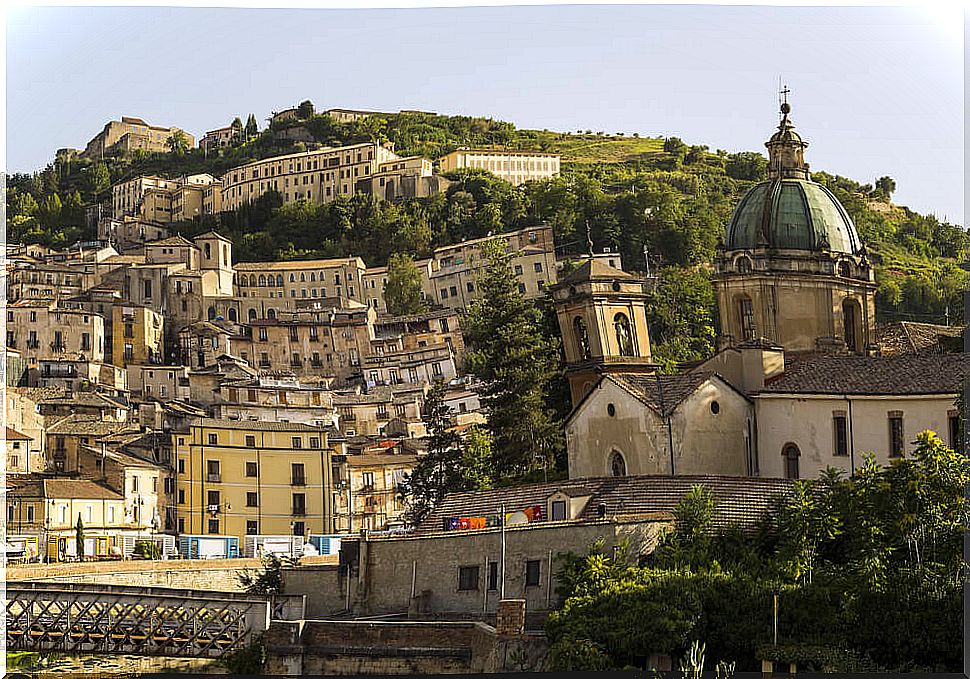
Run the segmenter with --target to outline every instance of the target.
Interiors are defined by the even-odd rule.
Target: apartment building
[[[286,204],[302,199],[325,204],[339,195],[350,197],[355,192],[357,181],[377,173],[380,164],[398,158],[389,147],[373,142],[339,147],[327,147],[317,150],[263,159],[227,171],[222,180],[222,198],[223,210],[234,210],[271,190],[279,192]]]
[[[6,425],[5,430],[6,453],[5,466],[5,474],[25,474],[39,469],[31,469],[32,457],[31,445],[33,438]]]
[[[132,397],[140,399],[152,399],[161,401],[182,400],[189,400],[190,394],[188,368],[182,365],[147,364],[149,365],[133,365],[128,367],[129,377],[129,385]]]
[[[237,135],[237,131],[231,126],[228,126],[207,131],[199,142],[199,148],[210,150],[230,146]]]
[[[170,234],[169,229],[165,226],[143,219],[129,215],[117,219],[113,218],[102,219],[98,223],[98,236],[101,241],[109,243],[119,252],[141,246],[154,241],[158,241],[168,238]]]
[[[101,132],[89,141],[80,157],[85,158],[99,158],[104,155],[119,152],[127,153],[137,149],[152,152],[169,152],[168,140],[175,132],[182,132],[189,147],[195,146],[194,137],[180,128],[151,125],[142,119],[131,117],[122,117],[120,121],[109,121]]]
[[[86,310],[66,308],[53,301],[22,299],[7,306],[7,347],[23,352],[29,366],[36,366],[39,361],[47,359],[70,358],[102,362],[105,354],[105,325],[103,316]]]
[[[27,264],[22,263],[9,269],[7,297],[9,301],[24,299],[44,299],[48,300],[68,298],[81,292],[83,282],[81,273],[76,267],[50,262],[38,262]]]
[[[361,307],[354,309],[333,309],[282,313],[279,317],[252,321],[251,349],[240,356],[261,370],[288,370],[298,376],[311,375],[335,377],[345,379],[360,372],[362,358],[368,354],[373,338],[373,310]]]
[[[149,307],[127,304],[112,306],[112,356],[116,364],[127,367],[133,364],[162,363],[164,356],[164,317]]]
[[[101,419],[97,416],[73,414],[56,421],[46,427],[46,449],[48,467],[58,472],[79,472],[79,460],[82,447],[92,446],[101,451],[101,440],[106,437],[124,432],[138,433],[138,425]]]
[[[341,259],[305,260],[274,262],[240,262],[235,265],[234,289],[244,320],[271,319],[283,311],[293,311],[317,299],[323,304],[335,300],[339,306],[355,303],[364,304],[366,299],[363,288],[366,266],[360,256]]]
[[[139,533],[146,533],[162,529],[165,503],[164,494],[164,480],[167,474],[161,465],[134,456],[114,447],[82,445],[78,452],[78,472],[82,478],[87,478],[97,481],[118,492],[124,497],[123,516],[123,525],[127,530]]]
[[[471,149],[466,147],[458,149],[438,159],[440,173],[446,173],[463,168],[484,169],[496,176],[515,185],[520,185],[530,181],[549,179],[558,175],[560,171],[560,154],[500,149]]]
[[[353,533],[361,530],[380,531],[403,526],[403,514],[406,508],[402,492],[407,476],[411,474],[417,462],[415,455],[390,452],[397,449],[398,441],[388,440],[364,449],[360,454],[334,455],[334,469],[335,479],[333,497],[334,530],[338,533]]]
[[[431,161],[421,156],[411,156],[378,164],[378,169],[374,174],[364,177],[357,182],[357,191],[369,194],[381,200],[392,201],[408,198],[419,198],[446,191],[451,182],[441,177],[433,174],[433,166]]]
[[[334,394],[333,401],[338,413],[340,434],[347,437],[360,436],[383,436],[389,423],[395,419],[410,422],[420,422],[424,398],[424,390],[426,385],[405,383],[392,386],[376,386],[363,393]]]
[[[513,271],[519,281],[519,290],[528,300],[544,297],[546,287],[557,282],[555,248],[552,227],[547,225],[538,225],[513,232],[467,241],[436,249],[433,256],[427,283],[436,304],[455,309],[465,309],[477,298],[478,276],[485,262],[481,255],[481,245],[486,241],[502,238],[506,241],[506,250],[510,254]]]
[[[376,344],[376,352],[366,357],[363,362],[363,371],[368,389],[376,386],[406,384],[424,385],[439,380],[447,382],[455,378],[457,374],[454,358],[450,349],[443,343],[405,350],[399,340],[391,351],[386,350],[383,344]]]
[[[175,179],[168,179],[156,176],[143,176],[115,184],[112,188],[113,219],[119,219],[129,216],[160,224],[190,220],[203,214],[203,205],[205,188],[219,181],[211,175],[205,173],[185,176]]]
[[[177,512],[179,533],[243,536],[261,534],[289,534],[306,536],[310,533],[332,533],[331,508],[331,453],[327,445],[327,434],[323,429],[295,423],[277,422],[257,422],[203,419],[191,426],[188,434],[175,434]]]
[[[375,335],[378,341],[395,341],[394,347],[385,346],[385,350],[415,351],[431,346],[443,344],[451,351],[456,367],[460,369],[465,353],[465,347],[460,325],[460,316],[456,310],[445,308],[415,314],[400,316],[378,316],[375,325]]]
[[[222,196],[222,184],[217,182],[203,188],[202,208],[202,214],[211,215],[217,214],[223,211]]]
[[[150,193],[154,195],[166,195],[177,187],[177,180],[169,179],[154,175],[147,175],[114,184],[112,188],[112,217],[119,220],[125,216],[140,217],[151,221],[168,222],[171,218],[159,219],[153,219],[144,214],[145,209],[143,206],[146,194]],[[150,212],[154,215],[158,210],[153,208]]]

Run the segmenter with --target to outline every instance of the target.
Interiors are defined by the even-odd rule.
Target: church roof
[[[610,266],[606,263],[597,258],[588,259],[576,269],[560,280],[559,284],[573,284],[593,280],[635,280],[635,277],[628,273]]]
[[[761,393],[790,393],[848,395],[948,395],[962,392],[964,377],[970,375],[970,354],[966,353],[923,355],[913,354],[884,357],[819,355],[815,354],[786,357],[786,367],[783,373],[767,380]]]
[[[671,414],[682,401],[696,391],[698,387],[715,374],[709,370],[689,373],[668,375],[660,374],[616,373],[609,376],[620,386],[628,391],[646,405],[665,416]]]

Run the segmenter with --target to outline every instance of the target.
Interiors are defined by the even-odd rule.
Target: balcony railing
[[[35,349],[39,348],[39,341],[37,340],[28,340],[26,344],[27,348],[31,349]]]
[[[65,352],[66,350],[66,345],[62,343],[51,342],[50,347],[51,351],[56,353]]]

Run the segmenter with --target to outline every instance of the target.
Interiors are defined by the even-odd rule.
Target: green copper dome
[[[777,178],[757,184],[747,193],[737,206],[728,226],[725,244],[727,250],[748,249],[762,247],[816,251],[824,249],[834,252],[856,254],[862,250],[861,242],[851,218],[832,193],[822,185],[802,179]]]

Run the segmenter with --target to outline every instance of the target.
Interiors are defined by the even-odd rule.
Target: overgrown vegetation
[[[704,640],[709,656],[736,662],[739,671],[757,671],[761,659],[793,660],[805,671],[958,671],[962,664],[963,589],[966,578],[962,541],[969,517],[963,493],[970,476],[968,458],[945,447],[935,433],[923,432],[913,456],[879,468],[871,458],[849,479],[830,469],[815,480],[795,482],[795,493],[777,504],[754,532],[743,532],[736,528],[713,530],[715,504],[706,490],[695,489],[677,506],[675,527],[644,563],[632,564],[624,550],[609,556],[597,545],[585,556],[565,555],[560,575],[562,604],[547,623],[553,666],[560,670],[611,669],[643,665],[651,653],[684,654],[694,640]],[[773,646],[773,597],[778,596],[778,647]]]
[[[243,589],[249,593],[258,594],[282,594],[283,580],[282,572],[284,568],[295,567],[299,560],[289,556],[283,556],[273,553],[264,555],[262,568],[254,574],[247,571],[240,571],[236,577]]]

